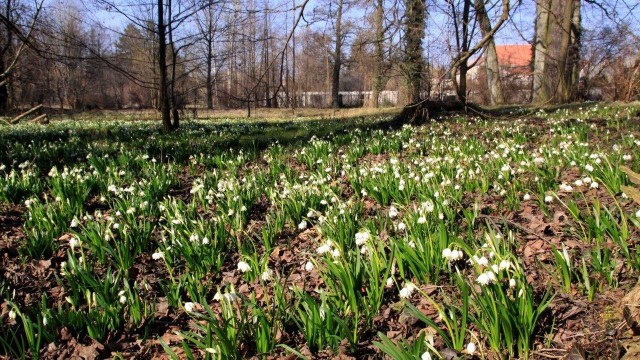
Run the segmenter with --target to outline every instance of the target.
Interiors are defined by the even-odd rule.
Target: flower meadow
[[[385,118],[371,119],[253,123],[240,120],[187,122],[179,132],[163,136],[152,122],[56,122],[48,127],[25,125],[0,128],[0,302],[0,357],[17,358],[148,358],[152,357],[222,359],[256,358],[451,359],[561,358],[578,342],[593,358],[615,358],[618,340],[625,335],[617,302],[637,282],[640,268],[640,205],[627,189],[637,188],[623,169],[640,172],[640,123],[633,108],[592,105],[577,109],[534,113],[504,120],[454,116],[422,125],[388,129]]]

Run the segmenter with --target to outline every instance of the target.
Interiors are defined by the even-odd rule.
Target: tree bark
[[[492,35],[485,45],[484,49],[485,59],[485,66],[487,82],[491,105],[499,105],[505,102],[499,68],[498,58],[494,38]],[[484,0],[475,0],[476,17],[480,26],[481,33],[483,37],[491,32],[491,24],[485,8]]]
[[[422,40],[424,36],[425,26],[425,15],[426,9],[424,0],[406,0],[405,28],[405,49],[406,53],[405,64],[405,74],[408,91],[408,101],[410,105],[419,102],[421,98],[422,79],[423,71]]]
[[[173,131],[171,122],[170,101],[168,94],[167,68],[166,59],[166,28],[164,22],[164,4],[163,0],[157,0],[158,14],[158,54],[159,76],[159,99],[163,128],[165,132]]]
[[[339,108],[340,106],[339,92],[340,78],[340,72],[342,60],[342,56],[341,51],[343,38],[342,31],[342,22],[343,0],[338,0],[338,4],[335,23],[335,45],[333,57],[332,82],[331,92],[332,96],[332,108]]]
[[[384,87],[384,76],[383,72],[384,52],[383,43],[384,43],[383,20],[383,15],[384,7],[383,9],[384,0],[377,0],[375,18],[375,56],[374,71],[372,91],[372,101],[371,103],[373,107],[378,108],[379,106],[379,96]]]
[[[536,5],[536,12],[534,50],[533,77],[532,86],[532,102],[537,103],[544,103],[549,101],[548,84],[548,78],[546,73],[547,61],[549,54],[550,28],[550,11],[553,0],[537,0]]]

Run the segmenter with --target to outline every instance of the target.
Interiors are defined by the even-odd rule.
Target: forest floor
[[[159,122],[112,114],[98,120],[93,114],[43,125],[0,126],[0,358],[210,358],[417,359],[438,358],[633,359],[640,355],[640,199],[635,172],[640,172],[640,119],[635,105],[584,104],[545,111],[506,108],[504,119],[451,115],[419,126],[385,129],[397,108],[374,113],[352,109],[336,114],[308,111],[303,119],[272,111],[253,122],[233,116],[185,121],[178,132],[161,135]]]

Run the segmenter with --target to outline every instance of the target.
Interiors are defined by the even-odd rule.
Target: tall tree
[[[494,37],[492,35],[487,41],[484,47],[485,66],[490,102],[493,105],[504,104],[504,97],[497,54]],[[487,13],[484,0],[475,0],[475,6],[476,16],[478,21],[482,37],[490,33],[492,27],[491,22]]]
[[[581,5],[579,0],[537,0],[534,42],[534,59],[532,101],[538,103],[544,103],[549,102],[562,103],[570,101],[576,97],[578,88],[578,72],[581,32]]]
[[[344,0],[337,0],[337,9],[335,15],[335,40],[333,54],[332,80],[331,85],[331,91],[332,107],[336,108],[340,107],[339,89],[340,83],[340,73],[342,65],[342,47],[344,39],[342,26],[343,10]]]
[[[426,0],[405,0],[406,13],[405,14],[405,48],[404,75],[408,90],[408,103],[413,104],[421,101],[421,94],[423,78],[424,62],[422,44],[422,40],[425,34]]]

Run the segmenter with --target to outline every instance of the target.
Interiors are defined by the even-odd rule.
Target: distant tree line
[[[299,94],[310,91],[331,93],[331,106],[340,107],[338,91],[372,91],[370,106],[380,106],[377,95],[384,90],[398,90],[403,103],[416,103],[428,97],[446,81],[452,96],[465,102],[474,89],[484,92],[486,102],[495,105],[505,103],[505,86],[495,42],[505,30],[522,34],[520,41],[531,45],[530,100],[534,103],[562,103],[582,99],[599,89],[601,96],[614,100],[632,100],[638,96],[640,77],[639,41],[632,2],[601,0],[536,0],[533,5],[515,0],[320,0],[311,7],[307,0],[159,0],[144,2],[129,0],[89,0],[51,4],[41,0],[1,0],[0,5],[0,113],[41,104],[62,109],[105,109],[152,108],[160,111],[167,131],[179,126],[180,112],[187,106],[205,108],[245,108],[248,112],[257,107],[298,107]],[[480,82],[469,79],[468,73],[483,57]],[[583,27],[584,12],[604,19],[590,28]]]

